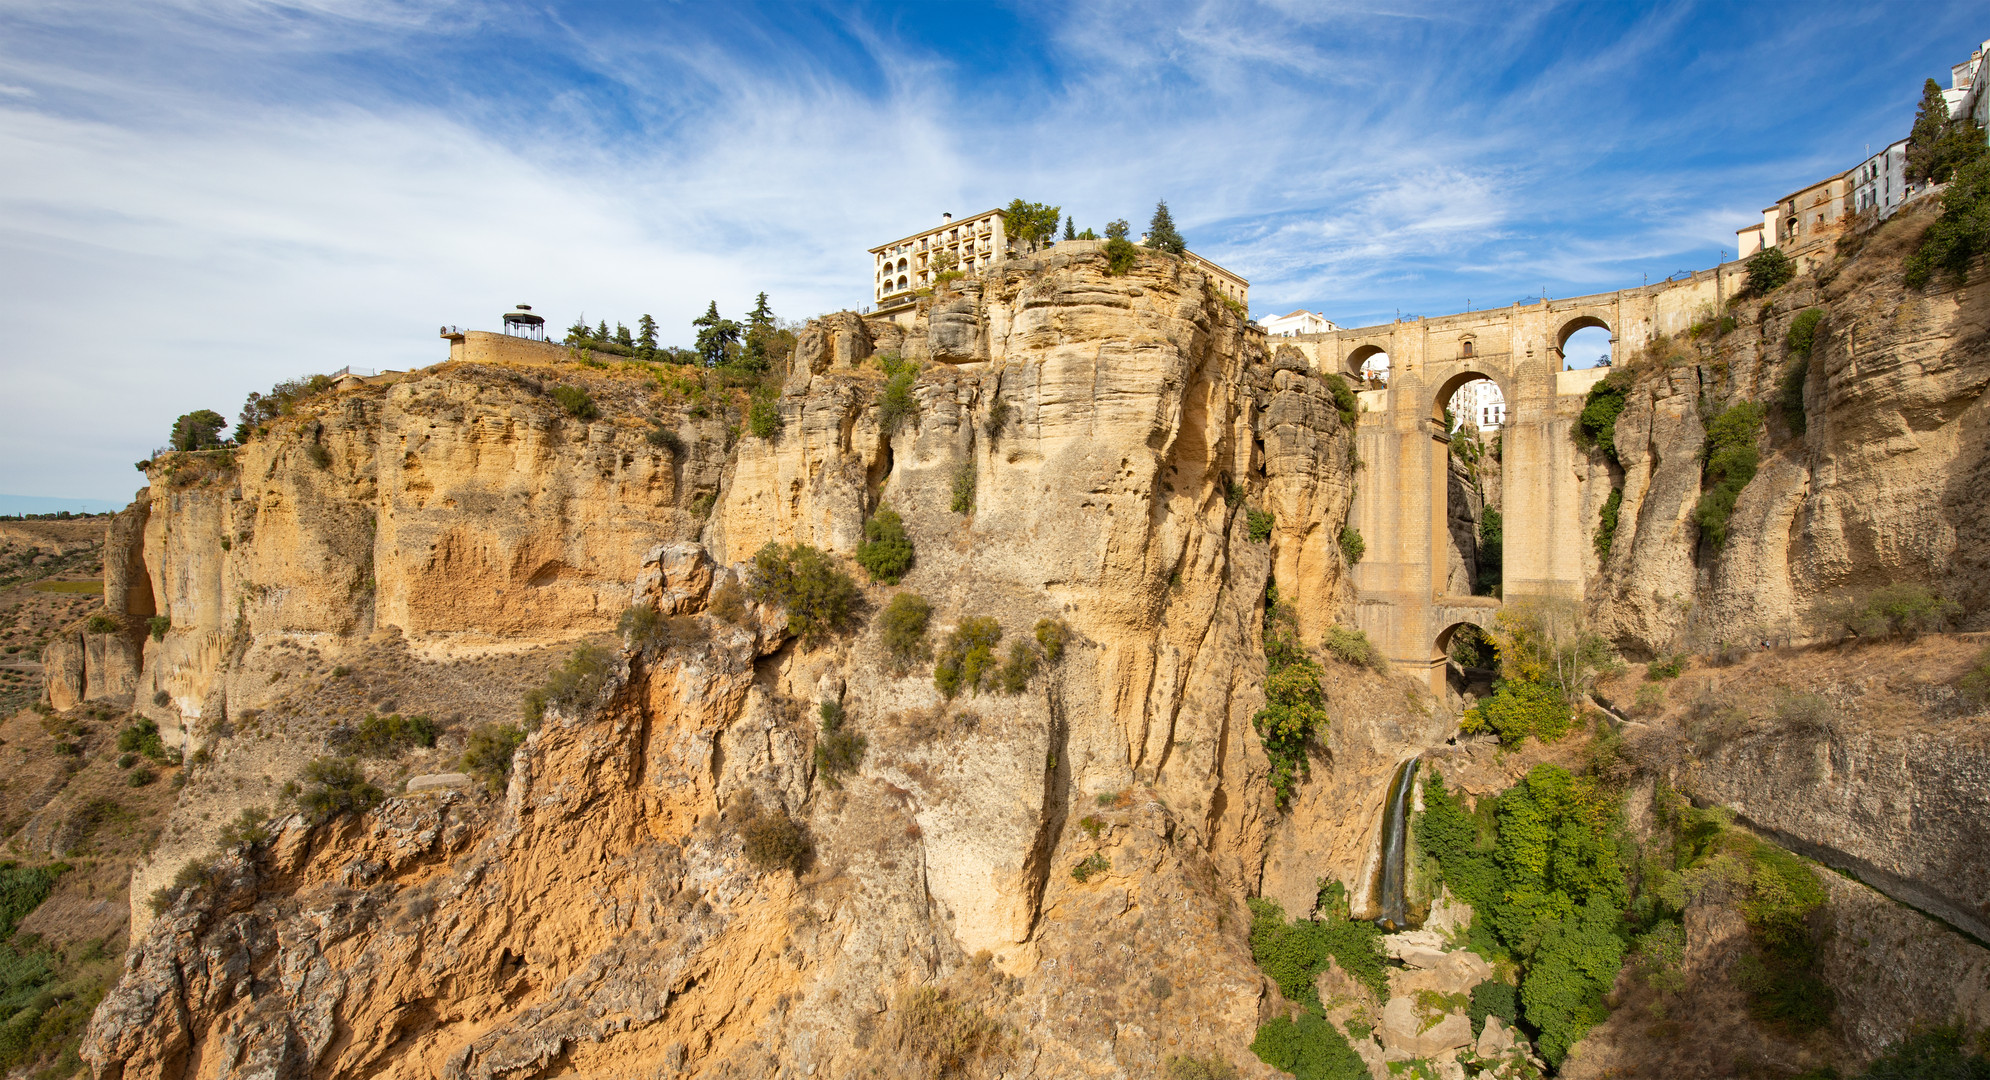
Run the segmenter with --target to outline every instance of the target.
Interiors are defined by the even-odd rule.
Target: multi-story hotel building
[[[942,225],[869,249],[874,261],[874,301],[881,305],[909,299],[914,291],[934,285],[939,274],[950,269],[977,274],[1006,259],[1009,245],[1001,210],[988,210],[956,222],[951,214],[943,215]],[[1209,274],[1217,291],[1240,304],[1249,305],[1247,280],[1189,251],[1184,258]],[[1081,250],[1096,248],[1104,242],[1078,240],[1050,245],[1052,250],[1081,245]]]
[[[955,223],[951,214],[945,214],[941,225],[871,249],[874,259],[874,299],[878,302],[933,284],[938,274],[949,268],[971,273],[985,269],[1004,257],[1007,247],[1003,214],[998,210],[989,210]]]

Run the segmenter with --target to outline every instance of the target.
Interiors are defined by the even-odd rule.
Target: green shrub
[[[1792,358],[1780,382],[1777,398],[1777,406],[1791,432],[1799,437],[1807,433],[1807,412],[1805,398],[1810,366],[1808,358]]]
[[[1858,602],[1837,604],[1833,613],[1848,629],[1865,638],[1913,637],[1923,633],[1937,633],[1947,630],[1961,615],[1961,605],[1917,583],[1897,583],[1877,590]]]
[[[1004,399],[997,397],[991,402],[988,413],[984,421],[984,431],[992,444],[999,438],[1015,411]]]
[[[555,400],[568,415],[583,421],[597,419],[601,413],[586,390],[580,387],[571,385],[555,386],[551,392]]]
[[[847,717],[841,703],[830,699],[819,702],[820,730],[814,751],[814,758],[817,769],[830,787],[838,787],[842,775],[855,770],[860,764],[867,745],[865,738],[846,729]]]
[[[504,789],[512,767],[515,752],[526,740],[526,732],[519,725],[510,724],[485,723],[472,730],[467,738],[459,767],[472,776],[481,780],[489,791],[496,793]]]
[[[1298,644],[1295,618],[1287,605],[1277,601],[1275,591],[1267,599],[1263,642],[1267,660],[1264,686],[1265,706],[1252,719],[1269,762],[1271,783],[1279,810],[1287,808],[1301,778],[1310,773],[1307,752],[1313,738],[1328,722],[1320,680],[1323,669]]]
[[[1517,1023],[1519,1006],[1518,988],[1498,979],[1490,979],[1478,984],[1471,991],[1467,1014],[1471,1021],[1474,1038],[1481,1034],[1487,1017],[1496,1015],[1509,1027]]]
[[[889,507],[881,505],[864,526],[865,539],[858,547],[855,558],[874,581],[896,586],[913,563],[914,547],[905,530],[901,516]]]
[[[1627,370],[1614,370],[1586,394],[1584,407],[1573,430],[1578,445],[1584,449],[1600,448],[1613,462],[1619,461],[1614,439],[1616,422],[1625,407],[1632,379]]]
[[[125,782],[128,787],[139,787],[148,786],[156,781],[158,777],[157,771],[149,767],[140,767],[133,770],[126,775]]]
[[[303,787],[298,796],[298,805],[314,826],[346,814],[364,813],[384,801],[385,793],[368,781],[354,758],[319,758],[308,764],[302,774]]]
[[[885,608],[879,619],[882,642],[895,668],[902,672],[912,664],[928,657],[927,632],[931,616],[931,605],[923,597],[910,593],[898,593]]]
[[[1380,652],[1362,629],[1341,625],[1334,625],[1327,629],[1322,641],[1322,647],[1327,653],[1345,663],[1360,668],[1367,668],[1379,671],[1386,671],[1386,663]]]
[[[1269,541],[1275,526],[1275,516],[1270,510],[1252,509],[1247,512],[1246,523],[1247,538],[1252,542],[1262,543]]]
[[[743,851],[750,862],[762,871],[787,870],[798,876],[806,870],[813,856],[813,842],[806,827],[789,816],[785,811],[777,810],[759,812],[742,827]]]
[[[1109,275],[1122,276],[1129,272],[1138,262],[1140,257],[1140,248],[1123,237],[1112,237],[1107,240],[1104,247]]]
[[[811,648],[845,627],[855,613],[862,596],[852,578],[837,567],[828,555],[807,544],[786,546],[771,541],[755,554],[749,573],[752,593],[756,601],[781,605],[788,614],[787,632],[800,637]]]
[[[1249,936],[1254,960],[1288,1000],[1317,1008],[1321,1005],[1313,980],[1332,960],[1349,975],[1387,997],[1387,966],[1381,942],[1382,932],[1370,923],[1349,919],[1345,889],[1337,882],[1326,882],[1322,891],[1321,918],[1287,921],[1283,907],[1274,900],[1251,898],[1248,902],[1252,917]]]
[[[1622,487],[1613,487],[1603,504],[1600,514],[1598,527],[1594,535],[1593,546],[1599,558],[1607,558],[1611,550],[1619,523],[1623,491]]]
[[[1774,291],[1794,278],[1796,271],[1795,263],[1779,247],[1766,248],[1749,258],[1745,263],[1747,274],[1745,290],[1752,295],[1763,296]]]
[[[1039,655],[1037,650],[1029,641],[1019,640],[1011,643],[1007,661],[1003,665],[999,673],[998,684],[1003,693],[1013,695],[1023,692],[1039,666]]]
[[[1622,965],[1625,943],[1617,933],[1622,913],[1609,894],[1593,892],[1579,911],[1544,923],[1538,948],[1521,981],[1520,996],[1528,1022],[1541,1031],[1537,1042],[1542,1058],[1558,1068],[1571,1048],[1596,1024],[1609,1017],[1605,997]]]
[[[1792,320],[1786,334],[1785,343],[1787,352],[1793,356],[1809,360],[1815,343],[1817,329],[1827,313],[1824,308],[1812,307],[1797,314]]]
[[[1916,249],[1903,263],[1906,285],[1917,289],[1927,286],[1937,271],[1947,271],[1959,282],[1966,281],[1969,267],[1974,258],[1990,250],[1990,157],[1980,157],[1956,169],[1942,196],[1942,214],[1923,234]]]
[[[995,619],[987,617],[964,618],[948,636],[942,648],[934,672],[935,685],[949,701],[963,691],[978,692],[986,678],[996,672],[996,662],[993,650],[1002,637],[1002,629]]]
[[[92,615],[88,618],[84,630],[91,635],[106,635],[118,633],[122,628],[118,619],[107,613],[100,612]]]
[[[523,712],[528,727],[535,726],[542,720],[548,708],[557,707],[570,710],[591,702],[598,696],[614,666],[615,658],[604,650],[592,645],[584,644],[575,648],[561,667],[555,670],[546,683],[526,693]]]
[[[1330,372],[1324,376],[1323,381],[1334,402],[1336,410],[1343,425],[1352,428],[1357,425],[1359,405],[1355,393],[1341,374]]]
[[[919,370],[915,362],[901,360],[896,353],[887,352],[877,355],[887,377],[886,383],[880,391],[877,401],[879,427],[888,438],[895,435],[907,420],[915,420],[920,412],[914,389]]]
[[[1677,678],[1683,671],[1688,658],[1685,653],[1677,653],[1668,657],[1656,659],[1647,666],[1645,678],[1650,681],[1659,681]]]
[[[1493,694],[1465,712],[1462,727],[1469,734],[1496,734],[1503,746],[1518,746],[1531,736],[1545,743],[1554,743],[1567,734],[1573,718],[1573,712],[1561,691],[1551,684],[1524,680],[1499,680]]]
[[[163,763],[171,761],[172,755],[161,739],[156,722],[145,718],[137,718],[119,733],[116,743],[117,749],[123,752],[136,752]]]
[[[1110,863],[1102,854],[1094,852],[1075,864],[1070,872],[1074,880],[1081,884],[1088,883],[1091,878],[1110,869]]]
[[[435,745],[437,734],[436,726],[428,716],[414,716],[404,717],[399,714],[380,716],[369,713],[357,727],[348,743],[347,748],[362,756],[379,758],[396,756],[402,751],[415,746],[430,747]]]
[[[0,940],[11,938],[20,921],[35,910],[50,894],[59,877],[71,868],[65,863],[36,867],[22,867],[11,862],[0,863]]]
[[[1059,662],[1066,647],[1069,636],[1069,628],[1060,620],[1044,619],[1035,624],[1034,633],[1045,660],[1053,665]]]
[[[747,420],[747,427],[751,434],[762,439],[772,439],[782,430],[784,421],[777,398],[771,394],[756,394],[750,401]]]
[[[252,848],[265,842],[272,836],[269,826],[271,815],[266,807],[250,807],[242,809],[235,819],[223,827],[218,838],[223,849],[239,849]]]
[[[1296,1021],[1279,1016],[1260,1026],[1250,1048],[1266,1064],[1291,1074],[1298,1080],[1365,1080],[1370,1075],[1360,1056],[1352,1048],[1341,1031],[1322,1016],[1304,1011]]]
[[[1694,511],[1694,519],[1716,551],[1724,546],[1728,534],[1727,525],[1739,495],[1756,473],[1760,462],[1756,439],[1764,413],[1763,405],[1742,401],[1717,414],[1707,425],[1705,474],[1712,487],[1704,491]]]
[[[163,641],[166,634],[170,629],[171,625],[170,617],[162,615],[149,617],[147,625],[150,635],[154,641]]]
[[[977,477],[975,465],[970,461],[962,463],[955,469],[952,480],[951,505],[953,512],[965,515],[974,511]]]
[[[1365,540],[1360,532],[1351,525],[1344,525],[1340,531],[1338,538],[1339,547],[1347,564],[1351,566],[1359,563],[1365,555]]]

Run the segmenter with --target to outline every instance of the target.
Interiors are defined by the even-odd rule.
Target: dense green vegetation
[[[1945,272],[1958,282],[1966,281],[1970,262],[1990,250],[1990,155],[1960,166],[1941,198],[1942,211],[1935,223],[1924,232],[1915,251],[1904,262],[1906,284],[1921,289],[1931,282],[1938,271]]]
[[[1270,763],[1270,781],[1280,810],[1287,808],[1301,778],[1309,774],[1308,749],[1313,738],[1328,722],[1320,680],[1323,672],[1319,663],[1309,655],[1300,641],[1295,612],[1279,599],[1275,586],[1267,589],[1262,640],[1266,657],[1265,706],[1252,719]]]
[[[1628,369],[1616,369],[1588,391],[1583,409],[1574,428],[1574,433],[1579,446],[1585,449],[1600,448],[1614,462],[1619,461],[1614,439],[1616,423],[1625,406],[1632,379]]]
[[[1275,515],[1270,511],[1258,509],[1250,509],[1246,516],[1246,534],[1250,541],[1260,543],[1268,541],[1275,527]]]
[[[1971,164],[1983,161],[1988,153],[1983,130],[1971,117],[1952,117],[1943,91],[1933,78],[1924,82],[1924,93],[1905,147],[1905,177],[1908,183],[1947,183],[1957,178],[1961,170]]]
[[[844,627],[855,614],[861,595],[853,579],[836,566],[831,557],[810,545],[769,542],[755,554],[749,573],[751,592],[758,602],[780,604],[788,613],[788,632],[798,636],[811,648]]]
[[[267,395],[252,391],[247,395],[234,436],[234,442],[244,443],[262,435],[271,421],[294,413],[296,406],[305,399],[330,390],[335,383],[328,375],[314,375],[276,383]]]
[[[1387,993],[1386,965],[1381,944],[1381,931],[1369,923],[1350,919],[1345,891],[1339,882],[1324,883],[1318,900],[1319,917],[1289,921],[1279,903],[1258,897],[1248,900],[1252,915],[1249,939],[1256,964],[1300,1010],[1297,1020],[1278,1016],[1260,1027],[1251,1047],[1263,1062],[1303,1078],[1354,1080],[1368,1074],[1341,1031],[1326,1019],[1313,979],[1331,963],[1385,997]]]
[[[1353,525],[1343,525],[1338,536],[1338,545],[1348,566],[1352,566],[1360,562],[1365,555],[1366,545],[1362,534]]]
[[[502,791],[509,777],[515,752],[527,737],[523,727],[512,724],[485,723],[470,732],[459,767],[470,775],[479,779],[493,793]]]
[[[1606,641],[1582,627],[1578,612],[1564,605],[1544,604],[1509,608],[1500,612],[1491,635],[1500,667],[1493,693],[1463,714],[1463,731],[1498,735],[1503,745],[1515,746],[1532,737],[1552,743],[1566,734],[1574,720],[1572,704],[1586,689],[1596,674],[1616,664]]]
[[[1343,425],[1352,428],[1357,424],[1359,406],[1355,393],[1341,374],[1330,372],[1324,376],[1324,382],[1334,401],[1336,410]]]
[[[1764,296],[1792,280],[1796,271],[1795,263],[1779,247],[1768,247],[1746,260],[1747,278],[1744,290],[1751,295]]]
[[[369,713],[364,717],[347,742],[347,749],[365,757],[392,757],[411,747],[434,747],[438,733],[436,726],[428,716],[404,716],[397,713],[384,716]]]
[[[855,556],[857,563],[866,570],[874,581],[895,586],[911,566],[914,558],[914,546],[905,530],[901,516],[888,506],[881,506],[864,525],[864,539],[859,545]]]
[[[1965,1042],[1962,1031],[1956,1026],[1942,1026],[1918,1033],[1887,1048],[1886,1052],[1872,1062],[1862,1076],[1863,1080],[1990,1080],[1990,1058],[1980,1038],[1974,1052]]]
[[[1356,667],[1385,671],[1386,664],[1380,652],[1362,629],[1337,624],[1328,628],[1323,635],[1322,647],[1330,656]]]
[[[776,394],[764,391],[751,396],[747,419],[747,428],[753,436],[763,439],[773,439],[782,429],[784,423]]]
[[[1825,317],[1825,308],[1811,307],[1797,314],[1793,319],[1786,333],[1785,342],[1786,350],[1790,355],[1808,359],[1814,346],[1818,327]]]
[[[555,400],[568,415],[584,421],[598,418],[600,414],[598,407],[584,388],[572,385],[561,385],[553,388],[551,392]]]
[[[1728,522],[1740,493],[1754,476],[1759,466],[1759,452],[1755,443],[1765,412],[1763,405],[1752,402],[1739,402],[1713,416],[1707,423],[1704,473],[1711,486],[1705,489],[1692,515],[1702,534],[1716,550],[1723,547],[1728,535]]]
[[[1866,595],[1841,597],[1824,605],[1823,618],[1844,630],[1866,639],[1909,637],[1948,630],[1963,614],[1958,603],[1915,582],[1891,583]]]
[[[34,935],[15,935],[19,922],[46,900],[67,864],[28,868],[7,862],[0,865],[0,1068],[12,1073],[25,1067],[42,1066],[39,1070],[23,1073],[43,1080],[80,1075],[86,1071],[78,1054],[80,1041],[94,1009],[121,968],[117,957],[106,954],[103,941],[95,941],[52,947]]]
[[[318,758],[307,764],[301,775],[303,786],[295,795],[299,808],[315,826],[343,815],[363,813],[384,801],[385,793],[367,780],[355,759],[348,758]]]
[[[226,419],[220,414],[212,410],[203,409],[179,416],[171,429],[169,444],[171,449],[178,451],[195,451],[221,448],[224,444],[219,434],[227,425]]]
[[[1593,546],[1599,558],[1607,558],[1611,550],[1619,523],[1623,491],[1622,487],[1613,487],[1601,508],[1598,527],[1594,535]]]
[[[977,471],[973,461],[964,461],[957,466],[952,477],[951,504],[952,511],[958,514],[970,514],[974,511],[977,480]]]

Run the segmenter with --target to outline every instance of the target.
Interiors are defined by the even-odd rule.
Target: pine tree
[[[591,338],[591,332],[584,320],[584,315],[567,329],[565,343],[571,345],[577,345],[587,343]]]
[[[639,319],[638,327],[637,344],[640,348],[653,351],[657,346],[657,325],[655,321],[649,314],[645,313]]]
[[[1947,178],[1939,168],[1943,138],[1949,124],[1949,110],[1937,80],[1930,78],[1925,81],[1923,97],[1905,149],[1907,183],[1921,183]]]
[[[634,340],[628,328],[624,325],[618,322],[616,326],[615,339],[617,343],[626,347],[634,347]]]
[[[612,339],[605,320],[601,320],[594,334],[594,340],[605,342]]]
[[[1073,219],[1069,214],[1065,219],[1063,238],[1065,240],[1074,240],[1078,238]]]
[[[1186,251],[1185,242],[1175,226],[1165,200],[1159,201],[1149,226],[1145,245],[1152,249],[1178,255],[1182,254]]]
[[[712,300],[705,315],[693,320],[692,325],[697,328],[696,348],[702,362],[708,366],[716,366],[727,361],[740,336],[740,328],[738,323],[723,318],[717,309],[716,302]]]
[[[740,362],[745,367],[755,372],[764,372],[769,368],[770,362],[767,352],[767,341],[775,332],[774,315],[767,301],[767,294],[763,291],[758,294],[755,307],[749,312],[745,332],[745,343]]]
[[[768,303],[768,295],[763,291],[757,295],[756,305],[748,316],[748,325],[750,330],[772,331],[774,322],[774,315]]]

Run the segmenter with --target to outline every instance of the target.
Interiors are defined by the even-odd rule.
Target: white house
[[[1852,208],[1855,213],[1876,212],[1880,219],[1888,218],[1907,198],[1907,186],[1905,180],[1905,156],[1907,139],[1900,139],[1853,169]]]
[[[1453,420],[1452,431],[1456,430],[1468,420],[1484,432],[1496,431],[1503,425],[1506,405],[1498,384],[1488,379],[1478,379],[1460,386],[1454,393],[1449,405]]]
[[[1257,320],[1269,336],[1287,337],[1299,334],[1326,333],[1339,330],[1338,325],[1329,320],[1322,314],[1299,309],[1284,315],[1263,317]]]

